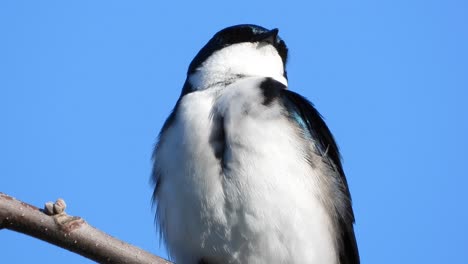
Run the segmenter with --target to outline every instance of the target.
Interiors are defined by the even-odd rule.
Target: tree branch
[[[147,252],[139,248],[117,239],[89,225],[82,218],[68,215],[64,212],[65,207],[65,203],[61,198],[55,203],[47,203],[44,210],[18,200],[12,197],[0,192],[0,230],[4,228],[16,231],[42,240],[71,251],[97,262],[104,263],[145,263],[170,264],[170,262]]]

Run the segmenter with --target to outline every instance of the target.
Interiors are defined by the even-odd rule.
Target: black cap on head
[[[269,43],[275,47],[282,60],[284,65],[286,65],[288,50],[283,40],[278,35],[278,29],[269,30],[260,26],[249,24],[243,24],[225,28],[214,35],[206,45],[200,50],[191,63],[188,70],[188,74],[192,73],[214,52],[230,45],[245,42],[255,42],[264,41]]]

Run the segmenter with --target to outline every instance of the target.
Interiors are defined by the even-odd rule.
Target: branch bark
[[[65,207],[65,203],[61,198],[54,203],[48,203],[43,210],[31,205],[18,200],[10,196],[0,192],[0,230],[4,228],[19,232],[42,240],[71,251],[100,263],[143,263],[170,264],[171,262],[156,256],[141,249],[113,237],[93,227],[79,217],[67,215],[64,211]]]

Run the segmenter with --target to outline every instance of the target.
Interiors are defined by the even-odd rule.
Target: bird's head
[[[260,26],[247,24],[228,27],[216,33],[198,53],[192,61],[189,67],[187,75],[187,84],[189,84],[191,91],[201,90],[206,89],[218,83],[227,82],[231,79],[252,76],[271,77],[286,85],[287,85],[287,76],[285,67],[287,59],[287,55],[288,51],[284,41],[278,35],[278,29],[269,30]]]

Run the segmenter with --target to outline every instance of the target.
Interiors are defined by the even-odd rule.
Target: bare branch
[[[68,215],[64,212],[65,207],[65,203],[61,198],[54,203],[50,203],[46,204],[46,209],[42,210],[36,207],[20,201],[6,194],[0,193],[0,229],[4,228],[16,231],[42,240],[53,244],[81,255],[97,262],[104,263],[145,263],[170,264],[171,262],[151,254],[139,248],[117,239],[89,225],[82,218]]]

